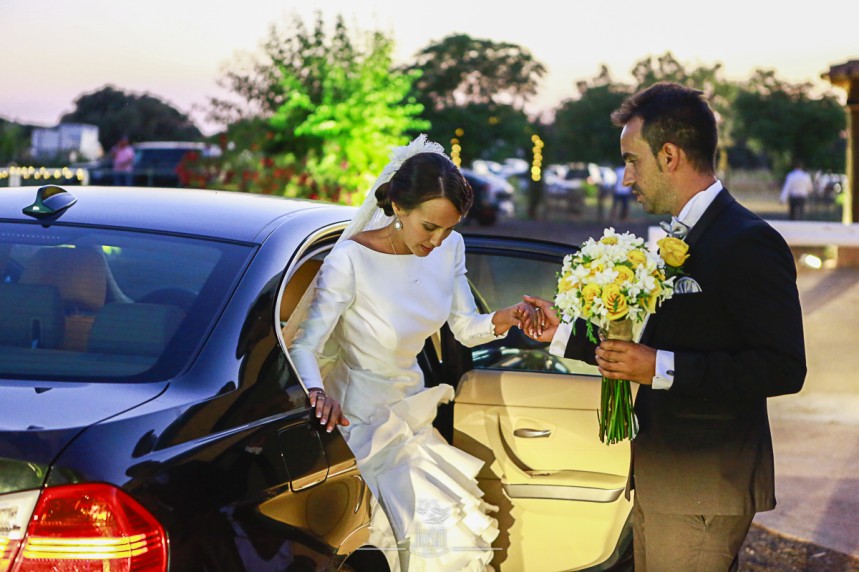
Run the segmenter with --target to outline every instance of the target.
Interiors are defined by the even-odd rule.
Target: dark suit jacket
[[[767,413],[766,397],[799,392],[806,374],[802,317],[796,285],[796,269],[792,254],[780,234],[722,190],[687,236],[690,256],[685,265],[685,272],[699,283],[702,292],[673,295],[650,318],[640,343],[676,354],[673,386],[665,391],[641,385],[634,406],[640,423],[640,434],[632,441],[634,486],[639,503],[648,510],[676,514],[749,514],[775,507],[772,443]],[[583,339],[584,328],[578,328],[568,344],[566,356],[581,359],[592,358],[594,347]]]

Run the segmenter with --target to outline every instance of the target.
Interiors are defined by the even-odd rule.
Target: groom
[[[806,374],[802,320],[793,258],[783,238],[764,221],[738,203],[715,176],[716,120],[701,92],[671,83],[658,83],[629,97],[610,117],[622,129],[621,150],[625,165],[624,181],[647,212],[674,215],[678,236],[685,235],[689,256],[685,264],[684,285],[651,316],[639,343],[609,340],[596,347],[585,339],[585,328],[560,325],[549,301],[525,297],[544,312],[546,323],[538,339],[552,342],[551,352],[596,364],[605,377],[630,380],[640,384],[635,406],[641,431],[632,442],[633,527],[635,571],[723,571],[737,569],[738,553],[755,514],[775,507],[772,444],[767,414],[767,397],[799,392]]]

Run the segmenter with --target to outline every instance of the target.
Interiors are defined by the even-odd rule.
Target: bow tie
[[[683,240],[688,233],[689,227],[678,219],[679,218],[673,216],[670,223],[664,221],[659,223],[660,226],[669,236]]]

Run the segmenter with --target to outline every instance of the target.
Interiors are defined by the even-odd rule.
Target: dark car
[[[466,216],[467,221],[475,221],[480,225],[485,226],[494,225],[498,218],[499,207],[492,194],[492,186],[489,180],[468,169],[461,169],[464,176],[473,190],[474,196],[473,204]]]
[[[355,209],[339,205],[228,192],[177,189],[20,187],[5,189],[0,207],[0,538],[0,572],[39,570],[235,571],[352,570],[381,571],[398,569],[395,547],[384,519],[371,520],[371,495],[341,434],[320,431],[286,350],[291,330],[282,326]],[[629,464],[629,444],[604,447],[595,430],[601,379],[594,367],[548,355],[546,347],[518,333],[466,350],[444,328],[429,339],[419,359],[429,385],[448,382],[458,388],[455,405],[441,411],[436,425],[454,444],[487,462],[478,480],[502,525],[494,565],[502,570],[606,569],[628,565],[630,503],[622,496]],[[487,311],[506,305],[525,292],[551,298],[559,262],[570,246],[476,235],[466,237],[469,275],[479,307]]]
[[[186,173],[193,170],[198,159],[211,151],[205,143],[191,142],[158,142],[139,142],[133,145],[135,154],[132,170],[132,185],[151,187],[187,187]],[[89,185],[115,185],[112,157],[106,156],[98,160],[77,165],[87,169]]]

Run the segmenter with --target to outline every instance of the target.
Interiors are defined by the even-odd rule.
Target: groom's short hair
[[[665,143],[672,143],[682,149],[695,170],[702,173],[710,174],[715,172],[715,158],[718,142],[718,133],[715,115],[704,97],[703,92],[673,82],[659,82],[630,96],[610,115],[614,125],[622,127],[635,117],[642,118],[642,136],[648,143],[655,156]]]

